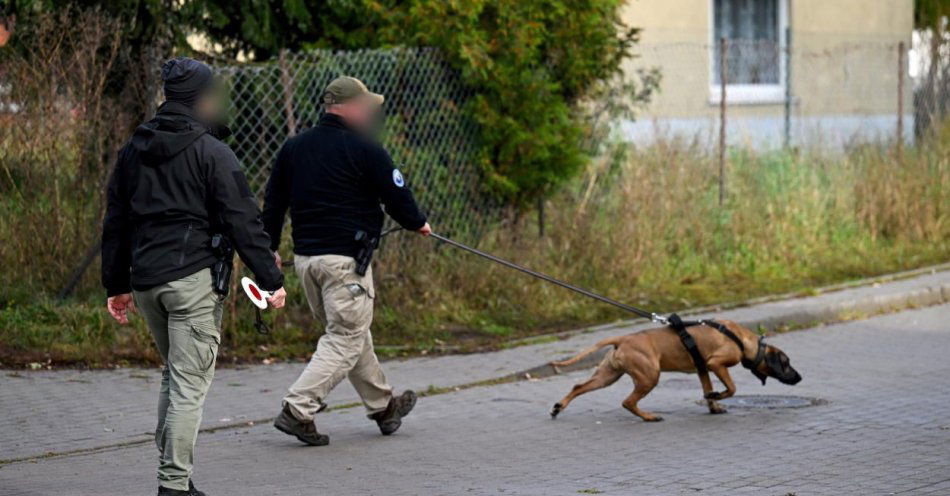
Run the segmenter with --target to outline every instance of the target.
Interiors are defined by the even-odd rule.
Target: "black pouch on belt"
[[[358,246],[357,256],[355,257],[356,263],[356,273],[361,276],[365,275],[371,262],[374,250],[379,247],[379,236],[371,237],[366,231],[358,230],[355,235],[355,240]]]
[[[233,269],[233,249],[228,238],[221,234],[214,234],[211,239],[211,247],[216,259],[211,269],[213,285],[213,290],[217,293],[223,296],[227,296],[230,288],[230,280]]]

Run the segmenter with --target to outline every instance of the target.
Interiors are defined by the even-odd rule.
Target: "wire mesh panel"
[[[335,51],[317,50],[301,54],[283,53],[277,60],[260,64],[245,64],[221,67],[218,71],[230,92],[230,121],[233,133],[230,143],[245,169],[250,182],[257,192],[262,192],[277,153],[287,138],[314,125],[322,114],[321,95],[327,84],[336,77],[346,75],[361,79],[373,91],[385,95],[386,126],[382,141],[406,176],[421,206],[441,232],[469,238],[476,238],[496,216],[496,204],[480,192],[479,172],[475,164],[477,128],[463,111],[471,94],[436,50],[427,48],[411,49],[400,48],[388,50]]]

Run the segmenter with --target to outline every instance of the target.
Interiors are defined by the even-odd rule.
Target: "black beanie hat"
[[[207,65],[194,59],[186,57],[177,57],[167,61],[162,68],[161,75],[163,82],[163,90],[166,101],[178,102],[191,107],[200,95],[212,85],[212,69]]]

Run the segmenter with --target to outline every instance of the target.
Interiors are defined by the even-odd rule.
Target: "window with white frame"
[[[787,25],[786,0],[711,0],[712,41],[710,93],[712,101],[718,102],[721,96],[722,68],[722,39],[725,43],[727,100],[736,103],[764,103],[781,101],[784,97],[785,69],[785,34]]]

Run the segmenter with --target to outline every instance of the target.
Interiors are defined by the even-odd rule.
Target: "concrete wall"
[[[913,24],[913,0],[781,0],[791,35],[792,135],[797,143],[843,144],[855,139],[872,139],[893,134],[896,126],[898,91],[898,43],[903,41],[909,49]],[[718,134],[719,90],[711,87],[712,0],[629,0],[622,14],[626,24],[643,28],[641,45],[636,50],[640,56],[627,64],[628,71],[658,66],[663,74],[661,90],[636,123],[627,122],[621,127],[630,138],[640,141],[661,132],[686,133],[705,139]],[[741,100],[740,89],[727,93],[728,111],[727,124],[731,142],[765,146],[781,143],[784,126],[785,101],[784,88],[765,97]],[[905,137],[912,134],[912,93],[910,81],[905,79]]]

